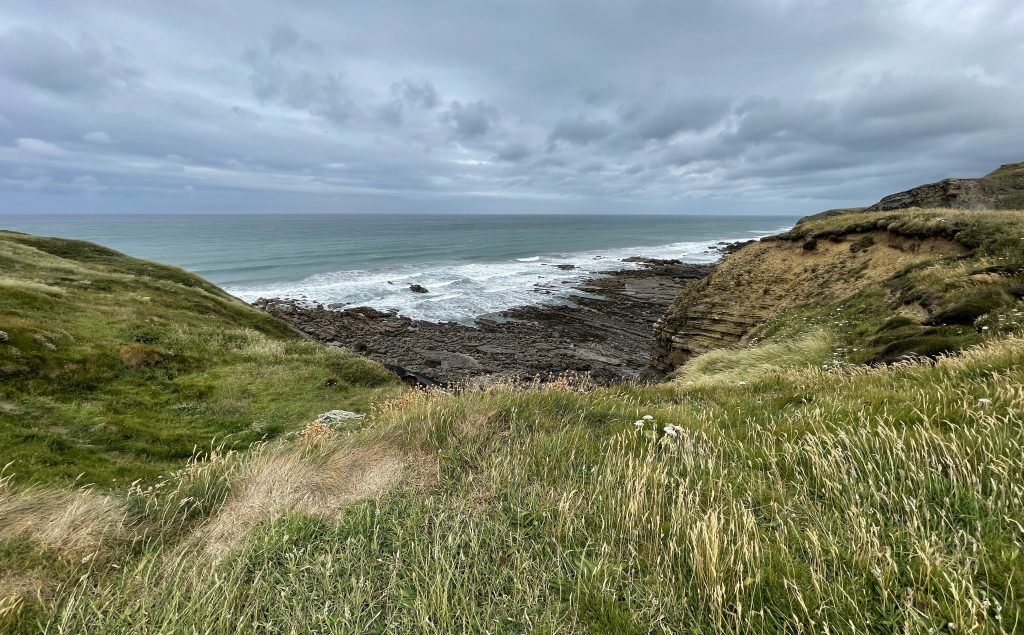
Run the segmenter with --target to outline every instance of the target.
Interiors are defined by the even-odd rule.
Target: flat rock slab
[[[335,424],[345,420],[362,419],[365,415],[349,411],[341,410],[332,410],[321,414],[316,417],[316,422],[327,424]]]
[[[549,379],[565,373],[584,373],[600,384],[640,378],[650,359],[654,325],[684,285],[707,276],[712,266],[688,264],[672,260],[636,259],[643,267],[612,272],[588,279],[577,285],[578,294],[568,297],[572,304],[542,304],[517,307],[470,326],[453,322],[437,323],[418,320],[366,307],[331,310],[290,299],[261,299],[253,304],[319,341],[350,349],[385,364],[410,384],[452,386],[483,379],[491,381]]]

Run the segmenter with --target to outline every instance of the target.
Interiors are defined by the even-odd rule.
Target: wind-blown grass
[[[1012,633],[1023,627],[1024,568],[1024,339],[990,340],[958,356],[875,368],[857,366],[772,368],[766,365],[739,382],[730,370],[698,358],[683,373],[701,381],[593,390],[569,383],[528,388],[496,387],[459,396],[411,392],[374,410],[364,429],[278,443],[193,468],[215,481],[230,473],[220,502],[193,519],[189,531],[156,535],[113,570],[109,563],[84,568],[34,613],[22,608],[20,627],[67,633],[246,632],[666,632],[949,632]],[[281,457],[307,456],[306,466],[327,466],[324,457],[375,447],[369,456],[414,456],[435,478],[393,481],[373,496],[319,511],[294,507],[268,514],[218,554],[200,549],[196,538],[279,471],[264,472]]]
[[[19,460],[0,476],[0,631],[69,633],[417,633],[1020,632],[1024,627],[1024,325],[1016,294],[1021,275],[1019,211],[1001,216],[913,212],[870,216],[872,227],[980,244],[970,256],[920,263],[850,297],[791,306],[757,330],[744,349],[712,352],[689,361],[669,384],[596,388],[583,381],[467,389],[461,394],[397,390],[380,367],[304,341],[196,277],[85,244],[0,234],[0,263],[9,265],[0,289],[0,328],[12,336],[0,353],[0,452]],[[339,428],[317,425],[269,439],[339,405],[370,413]],[[225,435],[229,446],[216,446],[167,475],[186,443]],[[857,219],[843,217],[797,228],[826,232]],[[113,480],[132,472],[141,479],[124,488]],[[938,327],[921,321],[941,311],[949,318]],[[887,367],[855,364],[897,359]],[[81,465],[90,478],[71,481]]]

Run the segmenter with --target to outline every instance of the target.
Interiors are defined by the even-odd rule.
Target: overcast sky
[[[265,212],[802,212],[873,202],[885,194],[949,176],[979,176],[1006,162],[1024,160],[1024,2],[1018,0],[912,0],[557,1],[419,0],[245,2],[7,0],[0,7],[0,211]]]

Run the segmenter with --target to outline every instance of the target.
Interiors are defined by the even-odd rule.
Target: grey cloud
[[[322,49],[319,45],[303,37],[301,33],[291,25],[278,25],[273,27],[267,37],[267,51],[272,57],[286,52],[299,50],[316,54],[321,53]]]
[[[102,131],[93,131],[83,135],[82,140],[90,143],[101,144],[108,144],[112,142],[111,137],[106,133]]]
[[[580,98],[585,104],[592,106],[600,106],[609,103],[613,98],[615,94],[615,90],[611,85],[606,85],[601,87],[590,87],[582,88],[577,91]]]
[[[428,80],[405,78],[402,81],[391,83],[390,92],[395,98],[376,108],[377,119],[393,127],[401,126],[404,120],[403,114],[406,105],[423,110],[432,110],[438,105],[440,100],[437,90]]]
[[[305,111],[336,123],[344,123],[353,113],[355,106],[341,72],[319,70],[325,62],[319,57],[320,50],[319,46],[305,39],[291,27],[277,27],[269,34],[261,45],[247,50],[244,55],[251,67],[250,80],[253,93],[261,103],[276,103]],[[306,67],[301,58],[301,53],[314,54],[316,71]]]
[[[440,102],[440,97],[435,87],[429,81],[406,78],[392,85],[393,92],[399,93],[405,101],[411,105],[417,106],[429,110],[435,108]]]
[[[610,122],[603,120],[590,120],[581,116],[571,119],[565,119],[557,122],[548,136],[548,143],[553,145],[559,142],[564,142],[574,145],[586,145],[605,138],[613,132],[614,128]]]
[[[530,157],[532,153],[531,149],[524,143],[518,142],[514,142],[503,146],[496,153],[496,158],[502,161],[517,163],[521,162]]]
[[[720,121],[730,112],[730,101],[726,98],[711,96],[702,96],[681,100],[675,100],[649,114],[640,116],[636,126],[636,132],[642,140],[664,140],[684,131],[700,132]]]
[[[241,118],[252,120],[258,120],[262,117],[257,113],[251,110],[237,106],[233,106],[228,110],[237,116]]]
[[[440,117],[441,121],[448,125],[458,138],[466,140],[480,137],[487,134],[497,123],[500,118],[500,114],[497,108],[482,101],[478,101],[464,104],[456,100],[450,103],[449,107]]]
[[[23,83],[51,92],[66,95],[101,92],[113,87],[127,85],[141,74],[131,63],[131,57],[125,49],[117,47],[104,47],[88,36],[82,36],[77,45],[41,28],[15,27],[0,35],[0,69],[7,75]]]
[[[377,117],[379,120],[396,127],[401,125],[403,121],[403,107],[400,101],[394,100],[381,106],[377,110]]]
[[[569,164],[565,159],[558,157],[545,157],[534,161],[533,166],[537,168],[561,168],[565,167]]]

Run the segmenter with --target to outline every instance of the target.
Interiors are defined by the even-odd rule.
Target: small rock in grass
[[[6,343],[10,341],[10,336],[4,331],[0,331],[0,343]]]
[[[335,424],[345,420],[358,419],[362,419],[365,415],[349,411],[339,410],[332,410],[318,415],[315,421],[320,423],[329,424]]]

